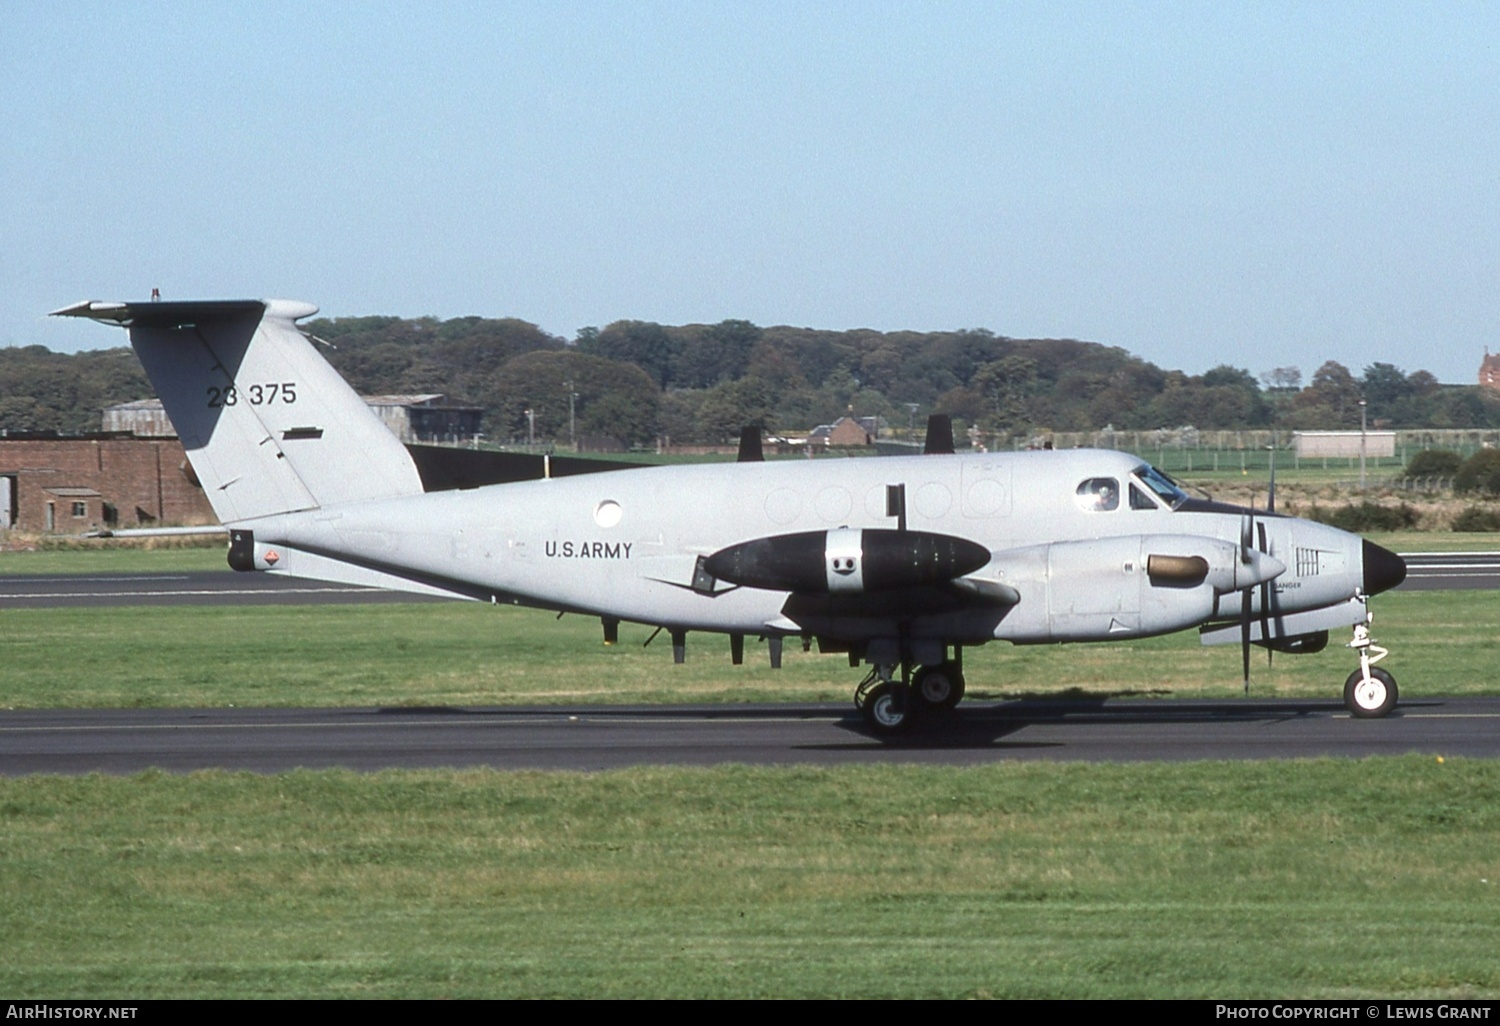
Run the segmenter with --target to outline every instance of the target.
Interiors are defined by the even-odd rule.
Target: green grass
[[[746,666],[732,667],[724,636],[689,634],[687,664],[674,667],[665,634],[646,649],[647,627],[622,624],[620,645],[606,648],[596,619],[472,603],[299,606],[0,610],[0,705],[11,707],[458,705],[659,702],[848,701],[860,674],[840,655],[805,654],[792,638],[781,672],[770,670],[764,645],[746,644]],[[1135,642],[1019,647],[999,642],[964,653],[970,695],[975,701],[1072,692],[1226,698],[1241,694],[1239,646],[1201,647],[1194,632]],[[1399,592],[1376,597],[1374,635],[1393,652],[1384,665],[1397,676],[1403,697],[1500,693],[1500,668],[1493,658],[1494,596],[1483,592]],[[1276,657],[1271,666],[1258,648],[1253,663],[1254,695],[1286,697],[1336,697],[1355,664],[1339,633],[1322,654]]]
[[[918,767],[643,769],[594,775],[480,772],[295,773],[265,778],[221,773],[0,780],[0,934],[7,938],[0,987],[10,997],[1109,997],[1495,997],[1500,987],[1500,762],[1410,757],[1360,761],[1159,765],[996,764],[975,768]]]
[[[0,574],[52,575],[57,574],[160,573],[206,570],[227,570],[227,541],[215,544],[196,547],[178,547],[149,549],[138,546],[123,546],[105,541],[74,543],[72,547],[31,551],[0,551]]]

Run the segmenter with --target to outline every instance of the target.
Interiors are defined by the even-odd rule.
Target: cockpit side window
[[[1100,477],[1085,480],[1078,486],[1075,497],[1080,508],[1093,512],[1113,511],[1119,507],[1120,499],[1120,490],[1118,481],[1114,478]]]
[[[1130,506],[1131,510],[1146,510],[1150,511],[1159,509],[1157,503],[1152,500],[1139,485],[1133,482],[1129,486]]]
[[[1175,510],[1183,502],[1187,500],[1188,496],[1177,483],[1164,473],[1146,464],[1143,464],[1134,471],[1136,478],[1168,507]]]

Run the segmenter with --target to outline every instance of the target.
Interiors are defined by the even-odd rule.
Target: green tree
[[[649,376],[635,365],[570,351],[540,351],[516,357],[501,367],[494,388],[501,400],[487,418],[486,429],[494,438],[526,439],[528,430],[527,408],[533,410],[537,440],[569,441],[569,382],[576,397],[573,404],[576,434],[583,435],[603,434],[629,444],[645,444],[655,438],[661,394]]]
[[[660,325],[653,322],[631,321],[616,321],[591,337],[580,336],[578,343],[579,352],[615,361],[633,364],[645,371],[659,388],[666,388],[674,382],[673,368],[677,355],[677,346],[667,331]]]
[[[1457,472],[1454,482],[1455,490],[1462,493],[1473,492],[1483,492],[1493,494],[1500,494],[1500,449],[1481,449],[1466,459]]]

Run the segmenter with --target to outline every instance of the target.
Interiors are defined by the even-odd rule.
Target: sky
[[[1472,384],[1485,349],[1500,345],[1500,4],[1113,2],[442,2],[75,3],[64,0],[0,0],[0,345],[41,344],[63,352],[125,344],[118,330],[43,315],[79,299],[299,298],[320,305],[323,316],[519,317],[563,338],[619,319],[927,331],[981,327],[1012,337],[1072,337],[1119,347],[1169,369],[1300,367],[1305,380],[1327,359],[1360,371],[1376,361]]]

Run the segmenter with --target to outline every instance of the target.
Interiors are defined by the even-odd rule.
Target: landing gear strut
[[[1385,670],[1373,666],[1388,654],[1388,650],[1374,643],[1367,623],[1353,625],[1353,639],[1348,646],[1359,651],[1360,667],[1347,678],[1344,690],[1344,702],[1353,716],[1361,718],[1378,718],[1386,715],[1397,705],[1398,693],[1395,678]]]

